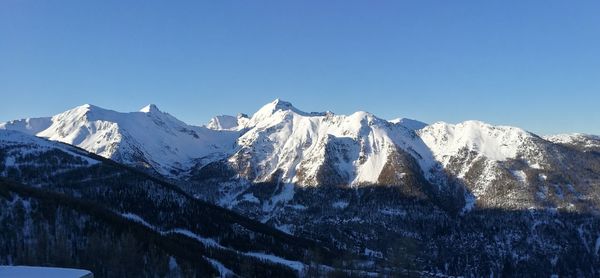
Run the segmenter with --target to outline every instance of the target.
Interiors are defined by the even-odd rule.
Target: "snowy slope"
[[[344,185],[378,184],[384,166],[390,161],[390,156],[399,150],[409,153],[419,164],[423,172],[429,173],[452,166],[467,171],[474,160],[479,159],[496,162],[522,158],[532,167],[539,168],[544,159],[539,143],[540,137],[518,128],[506,126],[495,126],[477,121],[468,121],[457,124],[450,124],[441,122],[430,125],[410,119],[383,120],[367,112],[359,112],[349,115],[335,115],[331,113],[307,113],[301,111],[288,102],[276,100],[263,107],[254,114],[245,126],[248,130],[238,139],[239,151],[229,160],[242,175],[258,181],[268,181],[278,174],[283,182],[305,185],[316,185],[323,182],[317,177],[324,172],[337,175]],[[467,155],[472,157],[462,165],[456,165],[456,159]]]
[[[378,118],[368,112],[357,112],[348,116],[329,113],[308,113],[300,111],[288,102],[276,100],[261,108],[251,118],[246,126],[248,130],[238,139],[239,151],[228,160],[242,175],[254,181],[267,181],[278,175],[283,182],[312,186],[325,183],[344,185],[374,184],[378,182],[381,172],[388,161],[388,157],[399,147],[405,147],[406,142],[413,142],[414,132],[401,125],[396,125]],[[330,172],[329,180],[324,179],[324,172]]]
[[[489,159],[497,161],[502,161],[511,158],[516,158],[519,150],[524,147],[533,136],[533,135],[519,128],[504,126],[494,126],[478,121],[467,121],[455,125],[442,122],[439,122],[426,127],[419,131],[420,137],[434,154],[437,161],[447,165],[450,159],[462,152],[474,152]]]
[[[241,113],[236,116],[225,115],[221,115],[213,117],[206,126],[208,128],[214,130],[238,130],[247,124],[248,120],[247,115]]]
[[[490,194],[497,194],[497,185],[509,182],[522,182],[525,178],[521,175],[506,175],[507,172],[505,162],[519,159],[525,161],[530,168],[541,168],[545,161],[543,148],[540,144],[537,136],[521,129],[508,126],[494,126],[478,121],[466,121],[458,124],[451,124],[440,122],[430,125],[418,131],[419,136],[433,154],[435,159],[440,165],[446,174],[457,178],[466,187],[464,211],[471,210],[478,200],[487,199],[496,199]],[[504,192],[513,196],[523,196],[529,200],[519,202],[524,206],[531,206],[533,201],[530,193],[523,187],[517,187],[514,192]],[[523,173],[522,169],[515,169],[511,173]]]
[[[0,128],[23,131],[52,140],[74,145],[100,155],[120,162],[153,169],[162,174],[176,173],[186,169],[198,159],[215,156],[223,156],[233,148],[237,132],[216,131],[201,127],[190,126],[161,111],[154,105],[149,105],[143,108],[138,112],[122,113],[86,104],[67,111],[52,117],[50,121],[28,120],[14,121],[3,124]],[[29,122],[35,122],[36,124],[24,125]]]
[[[579,140],[600,140],[600,136],[592,135],[578,133],[575,133],[571,134],[560,134],[545,136],[543,138],[549,141],[557,143],[569,144]]]
[[[92,165],[100,162],[89,157],[88,154],[83,151],[72,146],[57,142],[53,142],[17,131],[7,130],[0,130],[0,148],[4,149],[4,155],[7,159],[2,164],[8,167],[18,166],[21,164],[19,160],[23,160],[22,163],[28,163],[26,157],[30,155],[38,156],[45,153],[51,152],[58,149],[78,159],[81,164]],[[63,161],[64,166],[68,166]]]
[[[383,169],[391,161],[390,156],[401,150],[411,154],[418,162],[424,172],[428,172],[440,162],[445,167],[451,159],[466,149],[493,160],[502,160],[516,157],[517,151],[530,135],[523,130],[509,127],[495,127],[479,122],[472,121],[454,125],[439,123],[428,126],[424,123],[408,119],[384,120],[366,112],[357,112],[350,115],[336,115],[330,112],[308,113],[295,108],[291,103],[277,99],[261,108],[249,118],[242,114],[236,116],[217,116],[205,127],[190,126],[161,111],[154,105],[148,105],[138,112],[122,113],[104,109],[91,105],[83,105],[52,117],[14,121],[2,124],[0,128],[15,130],[78,146],[96,154],[121,162],[154,169],[162,174],[182,173],[200,161],[204,164],[219,159],[227,158],[239,175],[255,182],[272,180],[275,176],[283,182],[304,185],[317,185],[323,183],[347,185],[375,184],[379,182]]]
[[[412,119],[404,118],[398,118],[390,120],[389,121],[389,122],[400,125],[412,130],[418,130],[423,128],[427,126],[427,124],[423,122]]]
[[[205,127],[190,126],[161,111],[154,105],[148,105],[138,112],[122,113],[104,109],[91,105],[84,105],[49,118],[26,119],[0,124],[0,128],[15,130],[78,146],[96,154],[132,165],[153,169],[164,175],[187,174],[192,167],[200,168],[214,161],[225,161],[235,172],[237,176],[252,182],[279,181],[304,186],[331,185],[355,186],[374,184],[400,184],[407,174],[422,172],[432,183],[439,183],[444,171],[461,179],[476,166],[484,168],[474,188],[475,195],[481,192],[504,172],[502,162],[521,159],[534,169],[542,169],[548,161],[544,143],[548,143],[535,135],[518,128],[505,126],[493,126],[479,121],[467,121],[459,124],[437,123],[429,125],[418,121],[403,118],[387,121],[366,112],[357,112],[350,115],[336,115],[330,112],[309,113],[301,111],[288,102],[278,99],[265,105],[249,118],[242,114],[236,116],[217,116]],[[416,161],[420,169],[415,169],[407,159],[406,153]],[[558,142],[565,138],[581,138],[561,136],[546,139]]]
[[[584,150],[592,150],[600,151],[600,136],[584,134],[575,133],[573,134],[562,134],[546,136],[543,137],[544,139],[554,143],[573,146],[580,148]]]
[[[537,191],[543,192],[544,184],[536,184],[540,189],[525,186],[537,175],[565,175],[569,170],[563,166],[565,162],[556,146],[536,135],[516,127],[491,125],[480,121],[468,121],[456,124],[438,123],[427,125],[404,120],[386,121],[366,112],[357,112],[350,115],[337,115],[330,113],[309,113],[301,111],[288,102],[277,100],[264,106],[250,118],[237,142],[239,150],[227,160],[238,175],[253,182],[267,182],[278,181],[303,186],[357,186],[378,185],[419,186],[419,177],[423,177],[434,186],[442,198],[455,199],[465,212],[481,205],[489,206],[532,207],[548,205],[547,201],[541,200]],[[501,191],[511,197],[498,198]],[[561,206],[568,203],[565,199],[554,206]],[[293,191],[286,198],[293,199]]]
[[[18,131],[29,134],[36,134],[48,128],[52,123],[51,117],[43,117],[41,118],[31,118],[11,121],[3,123],[0,123],[0,129],[9,129]]]
[[[429,125],[409,119],[384,120],[366,112],[357,112],[350,115],[336,115],[330,112],[307,113],[282,100],[276,100],[260,108],[252,117],[217,116],[205,128],[189,126],[150,105],[138,112],[120,113],[91,106],[79,107],[51,118],[14,121],[0,125],[1,128],[19,130],[2,135],[18,145],[37,138],[20,138],[23,132],[77,145],[116,160],[131,164],[146,163],[164,173],[174,170],[187,174],[176,178],[198,197],[239,212],[291,234],[309,234],[318,238],[331,238],[348,246],[360,246],[360,253],[388,258],[389,235],[407,235],[436,247],[432,254],[439,255],[437,246],[452,246],[450,254],[466,246],[464,254],[472,254],[472,246],[484,246],[485,254],[497,254],[485,260],[502,261],[509,254],[520,254],[520,258],[540,258],[540,269],[545,269],[548,255],[566,245],[564,239],[569,236],[568,246],[584,246],[589,251],[573,249],[561,256],[568,258],[575,254],[588,254],[596,260],[600,246],[595,224],[588,225],[585,218],[571,223],[564,221],[576,215],[570,212],[583,212],[598,215],[599,200],[597,190],[600,179],[600,161],[594,147],[599,137],[584,135],[564,135],[541,138],[517,127],[496,126],[477,121],[468,121],[456,124],[440,122]],[[300,271],[302,263],[273,256],[269,252],[256,250],[243,253],[262,260],[287,265]],[[173,230],[210,246],[212,237],[201,237],[189,230]],[[23,148],[14,148],[3,163],[10,166]],[[474,217],[443,217],[445,211],[460,213],[471,212]],[[384,243],[375,249],[367,245],[377,238]],[[447,264],[451,257],[438,260],[446,265],[463,264],[460,260]],[[214,261],[214,265],[225,273],[229,268]],[[451,232],[440,237],[435,230],[439,228]],[[490,224],[503,229],[489,229]],[[539,251],[540,256],[529,256]],[[58,144],[43,140],[47,144]]]

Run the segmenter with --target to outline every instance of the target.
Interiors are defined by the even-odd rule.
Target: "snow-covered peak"
[[[217,130],[228,130],[237,128],[238,124],[237,119],[237,117],[228,115],[219,115],[214,117],[213,117],[206,126],[207,128]]]
[[[294,107],[291,103],[278,99],[265,105],[250,118],[245,115],[231,116],[223,115],[214,117],[205,127],[191,126],[160,110],[154,105],[149,105],[138,112],[124,113],[105,109],[91,105],[83,105],[49,118],[27,119],[0,124],[0,128],[15,130],[78,146],[96,154],[122,162],[153,168],[161,173],[184,172],[195,166],[217,160],[226,159],[236,168],[239,174],[253,181],[265,181],[278,174],[283,182],[317,185],[326,171],[347,184],[358,184],[377,183],[386,164],[396,161],[389,155],[395,155],[400,149],[413,156],[426,174],[433,167],[446,167],[451,161],[468,155],[469,159],[483,157],[491,161],[503,161],[539,151],[536,145],[541,140],[536,136],[519,128],[504,126],[495,126],[478,121],[467,121],[456,125],[440,122],[430,125],[410,119],[383,120],[368,112],[360,111],[347,115],[336,115],[332,113],[306,113]],[[528,159],[531,165],[537,163],[537,159]]]
[[[266,105],[264,106],[269,106],[274,108],[275,109],[279,109],[283,110],[290,109],[295,109],[291,103],[287,101],[282,100],[278,98]]]
[[[600,150],[600,136],[595,135],[576,133],[571,134],[561,134],[546,136],[543,137],[544,139],[553,143],[569,145],[576,146],[581,148],[585,150]]]
[[[31,135],[37,135],[50,127],[54,122],[75,119],[85,119],[92,118],[95,116],[105,114],[104,109],[90,104],[83,104],[54,116],[52,117],[31,118],[8,121],[9,122],[0,123],[0,129],[13,130],[19,131]]]
[[[412,119],[406,118],[398,118],[390,120],[389,121],[390,123],[397,124],[405,127],[411,130],[418,130],[423,128],[429,124],[426,124],[426,123]]]
[[[275,100],[267,104],[262,107],[255,113],[253,115],[246,125],[249,127],[251,127],[267,120],[274,116],[276,117],[282,114],[291,113],[303,116],[323,116],[329,113],[318,112],[314,112],[308,113],[300,110],[295,107],[289,102],[279,99],[275,99]]]
[[[84,110],[88,110],[98,108],[100,108],[96,106],[91,104],[83,104],[79,106],[78,106],[72,109]]]
[[[98,160],[88,157],[86,153],[77,148],[64,144],[58,142],[54,142],[15,130],[10,130],[0,129],[0,147],[15,147],[12,151],[16,155],[21,155],[45,152],[55,149],[59,149],[76,157],[78,157],[86,161],[89,165],[98,163]]]
[[[155,105],[148,105],[142,111],[125,113],[105,109],[92,105],[86,104],[74,108],[49,118],[20,120],[2,124],[0,128],[21,131],[26,133],[77,146],[97,154],[117,161],[153,169],[164,174],[185,171],[199,159],[206,159],[223,157],[233,149],[238,132],[215,131],[202,127],[191,126],[186,124],[165,112],[161,112]]]
[[[370,126],[376,124],[382,124],[386,122],[386,121],[378,118],[374,115],[368,112],[364,111],[357,111],[347,116],[341,115],[336,118],[344,119],[344,123],[345,127],[349,128],[349,129],[358,131],[362,129],[366,126]]]
[[[238,130],[246,125],[249,120],[248,116],[241,113],[236,116],[226,115],[221,115],[213,117],[206,125],[207,128],[214,130],[230,130],[228,131]]]
[[[304,114],[297,109],[289,102],[284,101],[279,99],[275,99],[275,100],[263,106],[255,113],[253,115],[251,119],[254,123],[265,119],[266,118],[270,117],[277,112],[282,111],[287,111],[300,112],[297,114]]]
[[[149,104],[139,110],[139,112],[148,113],[157,113],[161,112],[155,104]]]
[[[52,118],[65,119],[71,119],[87,117],[100,117],[108,111],[111,111],[89,104],[84,104],[68,110],[52,117]]]
[[[66,111],[65,112],[71,111],[72,113],[76,113],[83,114],[91,112],[96,113],[101,113],[104,111],[113,111],[111,110],[105,109],[95,105],[89,104],[84,104],[82,105],[81,105]]]
[[[532,134],[519,128],[507,126],[495,126],[479,121],[467,121],[457,124],[450,124],[443,122],[438,122],[425,127],[418,131],[421,138],[436,156],[439,159],[443,161],[447,158],[451,157],[464,150],[473,151],[492,160],[501,161],[516,157],[519,149],[525,142],[527,138],[532,138]]]
[[[331,113],[305,113],[284,102],[277,100],[260,109],[252,118],[247,130],[238,140],[239,150],[229,161],[247,177],[255,181],[265,181],[271,179],[273,175],[279,176],[283,182],[304,185],[334,184],[347,185],[377,184],[384,168],[391,160],[389,156],[396,152],[399,144],[413,140],[414,134],[406,128],[394,125],[367,112],[359,111],[349,115],[335,115]],[[324,171],[334,171],[327,176]]]
[[[50,117],[42,117],[40,118],[31,118],[15,120],[10,121],[2,123],[0,123],[0,129],[6,129],[13,130],[32,135],[34,135],[44,130],[50,126],[52,122]]]
[[[600,136],[587,134],[577,133],[573,133],[571,134],[560,134],[545,136],[543,137],[544,139],[554,143],[560,143],[567,144],[583,140],[600,140]]]

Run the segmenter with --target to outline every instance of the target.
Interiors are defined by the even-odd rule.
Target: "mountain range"
[[[223,244],[240,241],[240,237],[223,238],[217,233],[205,232],[202,238],[210,238],[245,261],[248,253],[273,254],[289,241],[285,236],[302,238],[306,242],[296,248],[306,254],[334,252],[348,257],[339,262],[295,256],[287,251],[272,256],[295,264],[286,264],[297,275],[333,273],[337,270],[354,269],[353,275],[393,275],[404,272],[421,276],[449,275],[509,277],[516,273],[531,273],[531,277],[557,275],[592,277],[600,273],[600,209],[600,136],[579,134],[540,136],[516,127],[490,125],[479,121],[468,121],[456,124],[440,122],[431,124],[404,118],[385,120],[367,112],[339,115],[329,112],[305,112],[279,99],[265,105],[252,115],[217,116],[204,126],[189,125],[149,104],[138,112],[122,113],[90,105],[83,105],[51,117],[16,120],[0,124],[1,176],[6,179],[13,196],[40,196],[20,188],[42,189],[66,194],[72,198],[93,202],[113,200],[107,210],[136,216],[127,218],[161,235],[176,227],[165,223],[166,216],[175,213],[163,205],[165,194],[207,206],[217,205],[223,212],[238,215],[268,235],[282,233],[281,243],[271,240],[275,246],[261,244],[261,248]],[[103,188],[106,178],[135,187],[142,185],[145,198],[135,213],[122,211],[123,207],[136,206],[137,197],[118,201]],[[193,230],[195,223],[206,223],[205,219],[193,217],[198,205],[186,205],[177,223],[177,229]],[[215,271],[223,276],[244,275],[233,259],[216,258],[205,255],[207,262],[219,262],[227,271]],[[163,215],[153,221],[139,220],[146,208]],[[48,153],[67,157],[61,160],[48,159]],[[167,192],[154,189],[158,184],[172,188]],[[314,242],[323,243],[324,250],[318,250]],[[103,168],[90,175],[89,168]],[[269,275],[285,275],[284,270]]]

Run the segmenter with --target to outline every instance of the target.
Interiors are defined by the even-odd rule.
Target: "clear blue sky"
[[[364,109],[383,118],[408,117],[428,122],[442,121],[453,122],[476,119],[496,124],[516,125],[541,134],[565,132],[600,133],[600,1],[239,1],[74,1],[2,0],[0,6],[0,121],[26,117],[53,115],[86,102],[119,111],[134,111],[149,103],[156,103],[160,108],[191,124],[202,124],[215,114],[252,113],[264,104],[276,98],[286,99],[304,111],[332,111],[343,115]]]

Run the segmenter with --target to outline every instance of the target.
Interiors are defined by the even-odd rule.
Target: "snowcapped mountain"
[[[187,125],[153,105],[146,106],[138,112],[124,113],[108,110],[91,105],[83,105],[49,118],[24,119],[0,124],[0,129],[9,129],[27,133],[77,146],[86,150],[116,161],[155,171],[160,175],[180,179],[201,173],[220,176],[233,176],[251,183],[276,182],[304,187],[325,186],[339,186],[350,187],[380,185],[408,188],[416,195],[429,194],[438,198],[452,198],[466,210],[476,206],[506,206],[506,202],[518,207],[547,206],[548,195],[540,184],[536,190],[518,185],[536,183],[537,176],[559,176],[568,181],[568,185],[576,184],[573,178],[566,178],[572,167],[565,166],[564,155],[557,155],[566,151],[558,147],[568,143],[593,149],[598,143],[597,137],[579,135],[547,137],[548,141],[519,128],[504,126],[493,126],[479,121],[467,121],[459,124],[435,123],[430,125],[410,119],[383,120],[368,112],[357,112],[350,115],[337,115],[330,112],[303,112],[288,102],[277,99],[261,108],[250,117],[242,114],[236,116],[217,116],[205,127]],[[510,194],[511,198],[496,199],[498,188]],[[572,198],[563,198],[560,206],[572,205]]]
[[[31,157],[43,157],[45,154],[59,151],[69,156],[69,159],[63,159],[60,165],[63,169],[85,167],[99,163],[96,159],[90,158],[86,152],[82,150],[69,145],[58,142],[54,142],[46,140],[16,131],[8,130],[0,130],[0,146],[2,149],[2,153],[5,159],[0,162],[0,176],[8,174],[9,168],[26,166],[31,164]]]
[[[242,114],[236,116],[217,116],[205,127],[190,126],[163,112],[153,105],[146,106],[138,112],[122,113],[90,105],[83,105],[49,118],[18,120],[0,124],[0,129],[15,130],[74,145],[119,162],[152,169],[163,175],[183,173],[192,167],[201,167],[213,161],[226,158],[240,175],[254,182],[270,180],[273,175],[278,174],[283,182],[314,186],[320,183],[347,185],[374,184],[378,182],[383,170],[389,163],[389,157],[397,152],[397,146],[408,147],[414,143],[412,130],[417,121],[391,123],[366,112],[359,112],[346,116],[329,113],[305,113],[288,102],[276,100],[261,108],[250,118]]]
[[[161,111],[154,105],[149,105],[143,108],[138,112],[122,113],[87,104],[67,111],[50,118],[45,118],[18,120],[0,124],[0,129],[15,130],[77,146],[107,158],[120,162],[154,170],[163,175],[175,174],[186,169],[195,163],[199,159],[208,159],[212,156],[217,156],[229,152],[234,146],[237,133],[233,132],[217,131],[202,127],[190,126]]]
[[[153,181],[138,183],[128,167],[120,167],[117,175],[96,160],[89,160],[78,147],[125,164],[141,167],[178,184],[169,188],[189,198],[193,196],[232,210],[276,228],[285,233],[329,243],[337,248],[372,259],[371,270],[393,276],[399,269],[416,269],[448,274],[478,277],[501,273],[543,273],[545,277],[555,273],[596,277],[599,271],[587,267],[600,263],[600,239],[598,235],[600,205],[600,141],[597,136],[575,134],[541,137],[516,127],[496,126],[477,121],[452,124],[441,122],[428,124],[408,119],[385,120],[367,112],[339,115],[329,112],[304,112],[281,99],[265,105],[251,116],[216,116],[204,127],[190,126],[150,105],[137,112],[121,113],[89,105],[81,106],[52,117],[20,120],[0,124],[0,150],[0,175],[38,186],[49,184],[102,200],[102,194],[119,194],[109,190],[88,190],[77,183],[94,186],[105,178],[131,192],[131,196],[152,196],[148,204],[164,205],[163,193],[139,194],[134,185],[143,186],[146,192],[155,192],[160,181],[144,174]],[[169,213],[159,215],[149,212],[127,199],[117,205],[130,207],[145,218],[158,217],[151,226],[157,231],[167,231],[169,227],[155,228],[180,210],[175,201],[163,208]],[[188,214],[180,216],[181,223],[190,224]],[[104,171],[87,171],[88,167],[101,167]],[[254,254],[253,250],[241,249],[243,254]],[[35,135],[59,142],[36,138],[23,133]],[[204,211],[193,208],[189,213]],[[124,170],[131,179],[124,179]]]
[[[307,186],[328,185],[347,185],[374,184],[378,182],[384,168],[399,145],[406,145],[405,140],[410,139],[411,131],[402,126],[396,126],[369,113],[359,112],[347,116],[328,113],[308,113],[300,111],[288,102],[277,100],[263,107],[251,117],[246,126],[247,130],[238,140],[239,150],[227,160],[241,175],[256,182],[268,181],[275,178],[284,182]]]
[[[481,199],[481,205],[498,206],[484,201],[492,199],[489,195],[498,190],[497,185],[508,182],[517,185],[527,181],[525,171],[536,171],[540,174],[561,169],[561,175],[566,175],[562,162],[556,160],[556,146],[536,135],[515,127],[494,126],[478,121],[468,121],[454,125],[441,122],[426,126],[421,123],[406,120],[386,121],[366,112],[357,112],[348,116],[329,113],[304,113],[287,102],[277,100],[264,106],[249,119],[244,132],[237,141],[238,149],[227,161],[237,174],[253,182],[279,181],[302,186],[362,186],[377,185],[414,187],[417,180],[423,178],[433,185],[435,195],[450,195],[469,210]],[[517,200],[503,199],[521,207],[541,206],[538,196],[528,188],[514,186],[510,191]]]
[[[77,267],[93,270],[96,275],[114,277],[145,277],[157,273],[172,273],[171,277],[239,277],[236,273],[258,277],[295,277],[303,273],[313,261],[311,252],[330,253],[328,247],[304,238],[294,237],[240,215],[194,198],[176,186],[153,176],[87,152],[74,146],[10,130],[0,130],[0,220],[2,228],[0,265],[17,265],[42,264]],[[20,277],[18,273],[4,272],[0,269],[0,277]],[[251,269],[243,268],[244,264],[252,265]]]
[[[349,115],[336,115],[330,112],[316,113],[306,113],[296,108],[289,102],[275,100],[260,109],[239,129],[243,131],[237,141],[237,150],[219,167],[207,167],[212,170],[230,168],[235,175],[252,183],[269,182],[281,182],[302,187],[327,186],[351,187],[380,185],[397,187],[416,196],[428,195],[464,212],[476,207],[499,208],[544,208],[599,209],[595,206],[581,201],[584,195],[593,193],[588,190],[589,182],[597,179],[597,161],[594,157],[573,155],[572,151],[520,128],[505,126],[495,126],[477,121],[470,121],[454,124],[440,122],[429,125],[412,120],[402,119],[387,121],[366,112],[359,112]],[[577,168],[575,164],[584,164],[588,166]],[[231,196],[226,195],[223,200],[230,200]]]
[[[584,151],[593,151],[600,152],[600,136],[584,134],[576,133],[574,134],[561,134],[548,136],[544,136],[544,140],[545,139],[554,143],[566,145],[578,148]]]
[[[34,135],[48,128],[52,123],[51,117],[43,117],[41,118],[31,118],[11,121],[3,123],[0,123],[0,129],[7,129],[19,131],[25,133]]]
[[[429,125],[423,122],[412,119],[404,118],[396,118],[388,121],[392,123],[401,125],[409,129],[414,130],[418,130],[423,128]]]
[[[494,160],[500,161],[512,158],[516,158],[519,148],[523,147],[533,135],[519,128],[500,126],[496,127],[479,121],[467,121],[456,125],[439,122],[426,127],[419,131],[419,135],[435,155],[436,159],[444,165],[448,164],[450,159],[455,156],[460,152],[474,152],[481,156]]]
[[[241,113],[236,116],[225,115],[221,115],[213,117],[206,126],[208,128],[214,130],[238,130],[246,125],[249,119],[247,115]]]

